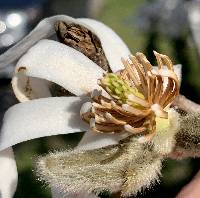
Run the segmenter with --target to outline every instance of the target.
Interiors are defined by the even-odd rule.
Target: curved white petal
[[[51,98],[45,98],[22,103],[16,105],[10,108],[6,113],[4,117],[2,129],[0,135],[0,150],[2,150],[18,143],[32,139],[39,138],[39,137],[55,135],[60,134],[65,134],[77,132],[81,132],[87,130],[87,125],[80,118],[79,112],[83,101],[80,97],[62,97],[56,98]]]
[[[85,26],[93,32],[98,36],[101,42],[107,58],[111,66],[111,68],[114,72],[119,70],[123,68],[123,64],[121,62],[121,57],[127,57],[130,53],[129,49],[119,36],[110,28],[102,23],[94,20],[85,18],[81,19],[75,19],[71,17],[64,15],[58,15],[50,17],[44,19],[23,39],[10,49],[0,56],[0,68],[2,68],[18,59],[21,56],[32,46],[40,40],[46,38],[48,38],[54,34],[55,34],[54,25],[56,21],[60,20],[64,21],[68,24],[72,23],[79,24]]]
[[[180,64],[176,64],[178,65],[174,65],[174,71],[176,74],[181,85],[182,77],[182,65]]]
[[[42,20],[27,36],[10,49],[0,56],[0,68],[2,68],[9,64],[10,63],[16,60],[22,55],[32,46],[41,39],[50,37],[51,35],[55,34],[54,25],[56,21],[61,20],[66,22],[67,23],[75,23],[77,20],[71,17],[64,15],[58,15],[50,17],[49,17]]]
[[[131,53],[128,48],[127,46],[117,34],[110,28],[104,24],[95,20],[86,18],[79,18],[78,21],[80,22],[97,35],[100,40],[104,51],[111,68],[113,72],[115,72],[119,70],[124,68],[123,63],[122,65],[121,59],[122,57],[127,58]]]
[[[49,87],[49,82],[43,79],[31,77],[26,76],[23,71],[22,72],[18,72],[12,79],[12,85],[15,95],[20,102],[24,102],[28,101],[32,99],[42,98],[51,97],[51,93]]]
[[[173,66],[174,67],[174,71],[176,74],[180,83],[181,83],[182,77],[182,65],[181,64],[178,64]],[[157,66],[153,66],[153,69],[157,71],[158,71],[158,67]],[[165,66],[162,68],[165,70],[167,70],[167,67]]]
[[[11,198],[13,197],[17,186],[18,176],[16,164],[12,148],[11,147],[1,151],[0,152],[0,197],[3,198]]]
[[[94,132],[89,130],[89,131],[86,132],[76,148],[76,149],[81,150],[89,150],[96,149],[104,147],[111,145],[113,145],[118,144],[118,143],[120,140],[125,138],[129,136],[127,135],[131,135],[127,133],[112,134],[100,133]]]
[[[29,99],[38,98],[42,97],[41,93],[45,93],[43,91],[39,92],[41,86],[38,87],[38,85],[34,86],[33,80],[35,79],[27,77],[33,77],[43,79],[54,82],[68,90],[76,95],[80,95],[85,94],[89,92],[98,87],[97,84],[97,79],[101,78],[104,71],[98,66],[93,62],[81,53],[77,51],[70,47],[58,42],[50,40],[41,40],[26,53],[18,62],[16,68],[16,74],[13,80],[13,85],[14,91],[17,97],[21,101],[25,101]],[[43,87],[48,86],[48,84],[43,81],[40,82],[43,83]],[[34,80],[37,81],[37,79]]]

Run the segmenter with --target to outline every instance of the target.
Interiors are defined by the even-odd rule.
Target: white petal
[[[174,71],[176,74],[178,78],[180,83],[181,83],[182,79],[182,65],[180,64],[176,64],[178,65],[174,65]]]
[[[61,20],[66,22],[67,23],[75,23],[76,21],[77,20],[73,18],[65,15],[58,15],[43,19],[27,36],[10,49],[0,56],[0,68],[2,68],[16,60],[23,54],[32,46],[41,39],[50,37],[51,35],[55,34],[54,25],[56,21]]]
[[[11,147],[1,151],[0,152],[0,197],[3,198],[11,198],[13,197],[17,186],[18,176],[16,164],[14,157],[13,151]]]
[[[98,36],[101,42],[107,58],[110,64],[113,71],[117,71],[123,68],[123,64],[121,62],[121,57],[126,57],[131,53],[126,45],[121,39],[112,29],[100,22],[90,19],[75,19],[71,17],[64,15],[57,15],[47,18],[43,19],[28,35],[14,46],[8,50],[0,56],[0,69],[11,63],[15,61],[23,55],[27,50],[41,39],[48,38],[54,34],[55,34],[54,25],[56,21],[61,20],[68,24],[72,23],[79,24],[85,26],[93,32]]]
[[[81,132],[87,130],[88,125],[83,122],[80,118],[79,112],[82,104],[84,102],[82,98],[76,97],[54,97],[50,98],[47,98],[35,100],[18,104],[10,108],[6,113],[4,117],[2,129],[0,135],[0,150],[2,150],[18,143],[32,139],[41,137],[54,135],[61,134],[65,134],[77,132]]]
[[[104,51],[111,68],[113,72],[115,72],[119,70],[124,68],[123,63],[122,65],[121,59],[122,57],[127,58],[131,53],[128,48],[127,46],[117,34],[110,28],[104,24],[95,20],[91,19],[83,18],[79,18],[78,21],[79,21],[89,29],[97,35],[100,40]]]
[[[176,74],[179,80],[180,83],[182,79],[182,65],[180,64],[176,64],[178,65],[174,65],[174,71]],[[158,67],[157,66],[153,66],[153,69],[156,71],[158,71]],[[163,70],[167,70],[167,67],[165,66],[164,65]]]
[[[131,134],[125,133],[113,134],[99,133],[91,131],[87,131],[89,132],[86,132],[76,148],[76,149],[81,150],[90,150],[105,147],[110,145],[114,145],[119,143],[120,140],[125,138],[129,136]]]
[[[17,75],[14,76],[12,80],[12,85],[15,95],[20,102],[23,102],[28,101],[32,99],[42,98],[51,97],[51,93],[49,87],[49,82],[43,79],[36,78],[32,77],[27,77],[29,76],[24,75],[24,72],[18,72]]]
[[[26,78],[29,76],[43,79],[54,82],[68,90],[76,95],[80,95],[85,94],[89,92],[98,87],[97,83],[97,79],[101,78],[104,71],[98,66],[93,62],[81,53],[76,50],[61,43],[55,41],[49,40],[41,40],[26,53],[18,62],[16,68],[16,74],[13,80],[13,85],[14,91],[18,99],[22,101],[23,96],[26,99],[40,98],[42,94],[36,95],[39,93],[38,86],[30,83],[30,78]],[[26,88],[28,87],[33,86],[30,88]],[[26,75],[26,77],[23,76]],[[42,86],[45,87],[45,85]]]

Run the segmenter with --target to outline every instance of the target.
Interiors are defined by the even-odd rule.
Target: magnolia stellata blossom
[[[138,183],[138,179],[131,178],[124,191],[124,195],[137,192],[144,185],[140,183],[157,179],[161,164],[161,156],[171,151],[173,143],[173,138],[178,126],[174,124],[172,118],[177,117],[176,113],[168,107],[179,92],[179,81],[175,73],[180,77],[180,66],[175,67],[167,56],[155,52],[158,65],[158,69],[152,67],[144,55],[140,53],[129,57],[130,51],[117,34],[103,24],[91,19],[76,19],[66,16],[55,16],[42,20],[31,33],[15,46],[0,56],[0,68],[4,67],[11,62],[18,60],[12,81],[12,85],[15,95],[21,103],[10,108],[6,113],[4,118],[0,136],[0,150],[8,157],[9,170],[6,166],[0,168],[0,172],[8,173],[7,178],[0,182],[0,191],[3,197],[12,197],[15,190],[17,179],[16,168],[12,152],[4,152],[8,149],[11,151],[11,146],[28,140],[45,136],[64,134],[87,131],[74,151],[61,154],[70,159],[69,163],[74,163],[75,157],[80,160],[77,166],[78,170],[72,166],[68,176],[60,178],[53,177],[42,169],[47,166],[48,157],[43,161],[38,162],[38,169],[50,185],[53,189],[58,188],[65,193],[71,190],[76,192],[83,184],[83,190],[91,191],[105,188],[108,182],[114,183],[108,189],[115,191],[120,189],[124,179],[121,175],[125,165],[127,169],[128,174],[135,170],[126,165],[137,158],[149,158],[145,164],[141,163],[142,168],[137,167],[137,172],[142,174],[143,167],[154,172],[148,176],[143,176]],[[74,23],[82,25],[94,33],[100,41],[112,73],[107,73],[95,63],[80,52],[57,41],[46,39],[55,33],[54,26],[59,19],[68,24]],[[61,97],[52,97],[50,89],[52,83],[56,83],[77,96]],[[119,145],[128,153],[136,157],[132,160],[125,155],[118,159],[107,163],[104,157],[112,155],[117,151]],[[149,155],[149,149],[138,155],[144,146],[141,142],[153,142],[157,154]],[[106,172],[99,173],[94,171],[88,177],[88,170],[105,162],[99,169]],[[82,182],[75,185],[77,180],[70,180],[72,172],[75,178]],[[156,165],[156,169],[148,165],[149,160]],[[170,131],[171,137],[162,131]],[[129,188],[135,182],[136,189]],[[95,184],[90,187],[92,178]],[[7,190],[3,187],[8,181]],[[12,187],[9,181],[13,181],[14,185]],[[125,138],[122,144],[117,143]],[[59,154],[52,157],[58,159]],[[127,136],[130,143],[126,144]],[[86,170],[81,168],[85,164]],[[69,188],[65,188],[67,183],[69,184]],[[118,145],[113,147],[109,149],[111,145]],[[14,174],[11,175],[11,168]],[[121,57],[125,58],[121,62]],[[103,159],[99,153],[103,154]]]

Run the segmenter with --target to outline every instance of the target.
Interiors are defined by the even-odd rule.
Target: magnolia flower
[[[76,19],[66,16],[55,16],[42,20],[31,33],[15,46],[0,56],[0,69],[18,59],[12,83],[13,90],[20,103],[10,108],[5,115],[0,135],[0,160],[6,163],[0,163],[0,175],[6,175],[2,181],[0,178],[0,191],[3,198],[13,197],[17,182],[16,166],[11,147],[21,142],[45,136],[73,133],[87,131],[74,151],[55,155],[51,155],[38,163],[38,173],[49,182],[56,196],[54,189],[64,192],[75,192],[82,187],[90,191],[104,189],[110,181],[109,189],[115,191],[120,189],[124,179],[120,174],[126,164],[127,173],[133,174],[131,167],[127,167],[127,163],[138,159],[138,152],[143,151],[144,143],[154,144],[155,153],[148,155],[152,152],[146,149],[139,157],[147,159],[143,167],[154,172],[151,174],[142,176],[140,181],[130,178],[131,184],[136,181],[134,190],[128,185],[124,191],[124,195],[141,190],[142,182],[149,185],[151,181],[156,179],[160,170],[162,157],[171,151],[174,144],[174,136],[178,129],[178,124],[173,121],[178,119],[176,112],[169,108],[170,104],[179,93],[180,66],[174,66],[167,56],[155,52],[158,68],[153,67],[142,53],[138,53],[134,56],[130,56],[130,51],[117,34],[108,27],[101,23],[91,19]],[[55,33],[54,26],[60,20],[67,24],[78,24],[91,31],[99,40],[112,74],[107,72],[81,52],[57,41],[46,39]],[[75,95],[66,97],[52,97],[51,88],[56,84]],[[70,164],[69,175],[60,174],[58,169],[54,170],[55,166],[60,167],[58,160],[64,157]],[[124,148],[125,154],[115,160],[109,161],[117,151],[119,145]],[[45,172],[45,167],[50,166],[55,174],[52,177],[50,169]],[[150,160],[154,165],[155,169],[147,165]],[[142,173],[143,169],[139,168],[137,173]],[[87,171],[81,168],[85,164]],[[88,176],[89,169],[94,170]],[[91,177],[94,185],[90,186]],[[78,163],[76,168],[71,165]],[[66,175],[60,179],[59,175]],[[104,164],[99,168],[100,162]],[[99,169],[106,172],[98,172]],[[68,165],[63,168],[69,169]],[[118,143],[122,140],[122,144]]]

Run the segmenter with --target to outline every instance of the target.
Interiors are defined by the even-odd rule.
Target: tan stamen
[[[89,123],[92,130],[96,132],[113,133],[128,132],[132,134],[143,134],[138,140],[141,142],[151,141],[156,133],[156,116],[167,120],[168,114],[165,109],[175,98],[179,93],[179,84],[177,76],[174,72],[173,65],[168,56],[160,54],[154,51],[155,56],[158,64],[158,70],[155,70],[144,54],[138,53],[134,56],[130,55],[128,60],[121,58],[125,68],[115,74],[111,73],[105,74],[102,79],[98,80],[98,84],[107,92],[108,96],[102,95],[102,91],[94,90],[91,94],[92,103],[89,103],[82,108],[81,115],[82,119]]]

